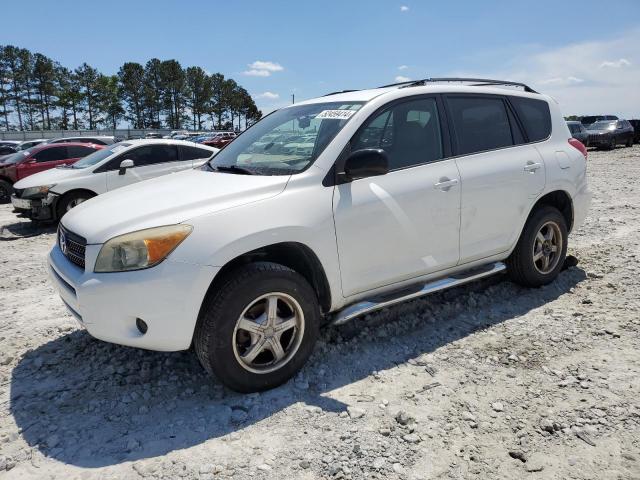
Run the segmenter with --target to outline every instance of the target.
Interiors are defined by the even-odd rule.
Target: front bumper
[[[87,262],[88,270],[83,270],[68,260],[56,244],[50,253],[48,260],[49,274],[63,301],[73,315],[92,336],[104,341],[152,350],[165,351],[177,351],[189,348],[202,302],[211,283],[219,268],[195,265],[166,260],[155,267],[139,271],[97,274],[90,271],[94,262]],[[87,259],[97,256],[100,245],[87,245]],[[149,327],[144,335],[136,327],[136,318],[142,319]]]
[[[607,147],[611,144],[612,136],[610,135],[592,135],[594,134],[588,136],[588,142],[590,147]]]
[[[24,217],[30,218],[34,220],[39,220],[43,221],[55,219],[55,206],[59,197],[58,195],[50,193],[46,197],[38,199],[29,199],[19,198],[15,195],[12,195],[11,200],[15,212]]]

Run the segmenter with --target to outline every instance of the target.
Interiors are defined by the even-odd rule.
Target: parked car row
[[[204,368],[236,391],[250,392],[274,387],[294,377],[312,353],[322,323],[341,323],[386,306],[505,271],[520,285],[537,287],[552,282],[563,268],[570,231],[579,227],[586,215],[590,200],[586,171],[587,148],[570,135],[556,102],[523,84],[481,79],[428,79],[375,89],[341,92],[288,106],[267,116],[206,161],[194,149],[214,150],[202,144],[170,139],[127,141],[102,149],[67,167],[36,174],[16,184],[16,210],[61,216],[56,243],[48,258],[50,277],[71,314],[98,340],[165,352],[193,348]],[[170,165],[189,160],[202,167],[149,180],[89,199],[81,196],[92,185],[91,196],[147,177],[135,172],[162,157],[152,149],[160,149]],[[67,205],[83,202],[65,213]],[[499,85],[521,86],[520,91]]]
[[[0,141],[0,203],[8,202],[13,191],[13,184],[19,180],[35,173],[62,165],[70,164],[102,147],[116,143],[117,138],[113,136],[78,136],[50,139],[39,139],[23,141]]]
[[[40,221],[57,220],[72,208],[94,196],[128,185],[160,176],[200,166],[218,151],[213,148],[202,145],[197,147],[192,143],[178,140],[147,139],[126,141],[106,146],[80,143],[48,144],[30,153],[25,160],[21,159],[17,171],[22,164],[22,174],[13,175],[13,193],[11,200],[15,212],[21,216]],[[63,149],[67,149],[66,158],[55,163],[39,163],[39,157],[45,153],[55,151],[58,156],[65,156]]]
[[[627,147],[632,147],[633,143],[638,141],[640,133],[638,129],[640,121],[621,119],[614,115],[585,116],[579,121],[566,121],[567,125],[573,137],[581,142],[588,147],[592,147],[610,149],[614,149],[618,145],[623,145]],[[636,122],[635,129],[633,123]]]
[[[61,143],[43,143],[24,150],[18,151],[0,159],[0,202],[5,203],[9,201],[13,192],[15,183],[37,173],[57,167],[67,166],[90,154],[101,149],[105,146],[90,143],[68,142]]]

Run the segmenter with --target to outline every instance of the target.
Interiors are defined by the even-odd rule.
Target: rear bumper
[[[50,277],[66,306],[83,327],[94,337],[104,341],[152,350],[165,351],[175,351],[189,348],[202,302],[212,280],[219,268],[194,265],[166,260],[156,267],[139,271],[98,274],[83,270],[68,260],[56,244],[50,253],[48,261]],[[141,333],[135,325],[138,317],[148,325],[147,333]]]
[[[588,213],[592,199],[592,193],[587,183],[584,183],[582,187],[578,190],[573,199],[573,209],[574,217],[572,231],[574,231],[582,225]]]

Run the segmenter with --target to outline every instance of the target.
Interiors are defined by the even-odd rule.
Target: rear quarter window
[[[510,97],[510,100],[516,111],[523,125],[529,141],[534,142],[543,140],[549,137],[551,133],[551,117],[548,103],[546,101],[521,97]]]

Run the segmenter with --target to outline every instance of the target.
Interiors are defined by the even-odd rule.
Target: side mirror
[[[374,176],[378,176],[387,174],[389,170],[388,165],[388,157],[385,151],[381,149],[363,149],[352,152],[345,161],[343,178],[348,182],[358,179]]]
[[[119,175],[123,175],[125,174],[127,169],[132,168],[135,166],[133,160],[128,159],[124,159],[120,164],[119,169]]]

